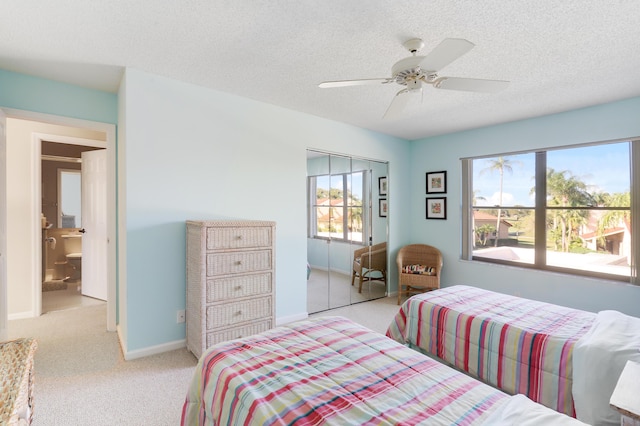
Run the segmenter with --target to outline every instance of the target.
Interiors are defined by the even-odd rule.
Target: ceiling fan
[[[454,38],[446,38],[426,56],[416,56],[417,52],[424,47],[424,42],[420,39],[411,39],[402,44],[412,55],[395,63],[391,70],[391,77],[385,78],[333,81],[327,81],[319,84],[319,88],[330,88],[350,86],[386,84],[394,82],[406,87],[397,93],[384,115],[384,119],[396,117],[404,110],[411,97],[422,93],[423,84],[429,84],[438,89],[457,90],[477,92],[496,92],[508,87],[509,81],[439,76],[437,72],[472,49],[475,45],[467,40]]]

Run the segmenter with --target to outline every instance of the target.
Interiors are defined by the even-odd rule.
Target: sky
[[[618,143],[550,151],[547,152],[547,167],[552,168],[557,172],[566,171],[587,184],[591,192],[607,192],[612,193],[628,192],[630,188],[629,142]],[[505,155],[504,158],[510,160],[512,171],[504,171],[502,202],[502,206],[511,206],[518,205],[534,207],[534,195],[529,193],[534,186],[535,162],[535,153],[513,155]],[[476,198],[476,205],[484,205],[491,206],[499,204],[500,192],[500,174],[498,170],[489,170],[492,158],[473,160],[473,170],[474,194]]]

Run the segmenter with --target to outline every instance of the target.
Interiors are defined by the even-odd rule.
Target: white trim
[[[309,317],[309,314],[305,312],[306,313],[302,313],[294,315],[284,317],[280,317],[276,318],[276,326],[278,326],[297,321],[302,320],[303,320]]]
[[[5,172],[0,177],[0,201],[3,203],[0,206],[0,341],[5,341],[8,337],[8,305],[6,296],[7,292],[6,253],[7,246],[6,241],[7,228],[6,224],[7,212],[7,205],[6,201],[7,195],[7,177]],[[6,170],[6,161],[7,157],[6,150],[6,116],[0,108],[0,170]]]
[[[33,311],[23,311],[25,312],[21,312],[8,315],[8,320],[15,320],[32,318],[36,316]]]
[[[171,351],[186,348],[186,339],[182,339],[171,342],[166,343],[159,345],[147,347],[140,349],[132,351],[124,351],[123,349],[124,359],[127,361]]]
[[[41,215],[42,195],[42,179],[41,156],[41,141],[34,132],[31,137],[32,150],[31,167],[32,181],[34,185],[31,189],[31,202],[32,210],[30,213],[30,222],[32,225],[32,238],[31,246],[34,250],[35,261],[33,265],[34,273],[31,285],[32,299],[32,306],[34,317],[39,317],[42,313],[42,247],[43,243],[42,238]]]
[[[62,143],[66,144],[75,145],[88,146],[98,148],[107,148],[107,141],[68,136],[65,135],[49,134],[35,132],[32,134],[39,138],[43,141],[48,142]],[[68,126],[71,127],[79,127],[86,128],[86,126]],[[31,121],[37,121],[36,119]]]

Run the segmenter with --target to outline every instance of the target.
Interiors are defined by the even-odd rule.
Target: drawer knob
[[[235,289],[236,291],[240,291],[242,290],[242,286],[240,285],[236,286]]]
[[[241,260],[237,260],[239,261],[236,261],[236,265],[242,265],[242,261]]]
[[[239,235],[237,236],[236,237],[237,240],[242,240],[242,235]]]
[[[238,316],[242,315],[242,311],[240,310],[236,312],[237,317]]]

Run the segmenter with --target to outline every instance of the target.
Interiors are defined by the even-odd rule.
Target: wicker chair
[[[436,248],[428,245],[420,244],[413,244],[402,247],[399,251],[396,259],[399,273],[398,290],[398,305],[401,304],[403,296],[409,296],[431,290],[440,288],[440,278],[443,262],[442,253]],[[409,273],[403,273],[403,268],[409,265],[421,265],[434,268],[433,275]]]
[[[372,281],[377,280],[386,283],[387,261],[387,243],[383,242],[372,246],[367,246],[354,251],[352,279],[351,285],[353,286],[355,282],[355,278],[359,277],[359,293],[362,293],[363,280]],[[379,272],[379,276],[372,276],[374,272]]]

